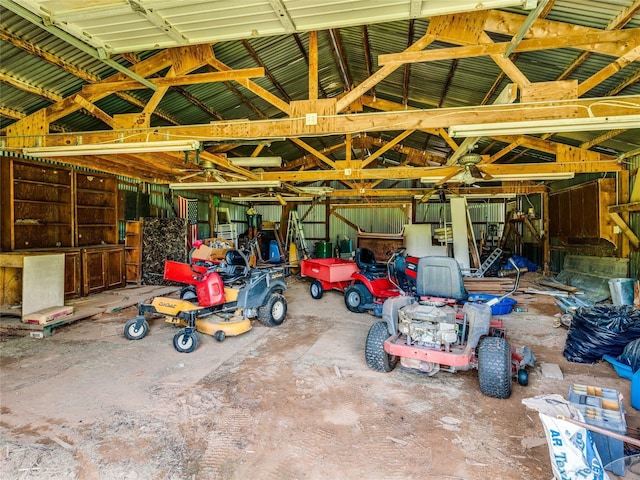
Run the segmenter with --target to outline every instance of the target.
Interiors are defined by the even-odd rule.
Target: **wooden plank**
[[[636,250],[640,245],[640,240],[630,228],[618,213],[613,212],[609,212],[609,216],[617,226],[619,226],[622,231],[629,239],[629,240]]]
[[[159,88],[164,87],[191,85],[206,83],[223,82],[234,80],[238,81],[249,78],[264,76],[264,68],[259,67],[245,69],[231,70],[220,72],[212,72],[197,74],[175,76],[175,77],[151,78],[147,79]],[[121,81],[103,82],[96,84],[83,85],[83,93],[91,93],[112,92],[126,90],[147,89],[148,87],[134,80],[123,80]]]
[[[576,287],[568,286],[555,281],[545,280],[541,280],[537,282],[540,285],[545,286],[564,291],[572,293],[576,293],[580,290]]]
[[[569,81],[536,82],[521,89],[520,98],[521,103],[541,101],[557,99],[565,99],[578,98],[578,84],[577,80],[571,80]]]

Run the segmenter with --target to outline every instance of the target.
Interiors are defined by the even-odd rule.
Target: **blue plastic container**
[[[276,240],[271,240],[270,243],[269,254],[269,258],[271,263],[278,263],[282,262],[282,260],[278,244]]]
[[[491,306],[491,311],[493,315],[503,315],[511,313],[512,310],[517,301],[509,297],[503,298],[500,302],[495,305]],[[496,299],[501,296],[494,295],[475,293],[470,293],[467,300],[468,302],[477,303],[486,303],[492,299]]]
[[[631,396],[630,401],[633,408],[640,411],[640,368],[633,375],[631,382]]]
[[[623,378],[631,380],[632,378],[632,370],[630,365],[627,365],[616,360],[616,358],[609,355],[604,355],[603,359],[610,363],[614,368],[618,375]]]

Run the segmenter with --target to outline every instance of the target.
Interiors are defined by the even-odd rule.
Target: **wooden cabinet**
[[[120,288],[125,286],[124,260],[124,247],[120,245],[108,245],[106,246],[100,246],[88,247],[80,249],[82,264],[82,297],[91,294],[114,288]]]
[[[114,244],[118,243],[117,216],[117,180],[115,176],[76,171],[75,194],[76,228],[77,247],[105,244]]]
[[[0,166],[1,175],[0,198],[2,206],[0,244],[3,251],[11,251],[19,249],[28,249],[56,247],[70,247],[74,245],[73,230],[73,199],[72,170],[64,167],[56,167],[38,163],[3,157]]]
[[[549,228],[551,236],[560,238],[568,242],[575,240],[598,240],[603,239],[615,245],[615,237],[613,233],[613,222],[607,213],[609,205],[615,204],[615,178],[605,178],[592,182],[586,183],[556,192],[549,195]]]
[[[118,244],[117,178],[112,175],[80,171],[68,167],[10,157],[1,157],[0,164],[0,247],[3,252],[64,253],[64,298],[71,298],[125,285],[125,248]]]
[[[142,276],[142,220],[137,221],[127,221],[125,229],[125,270],[126,282],[140,284]]]

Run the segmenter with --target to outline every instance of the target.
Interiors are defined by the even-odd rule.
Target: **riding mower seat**
[[[419,297],[436,297],[453,299],[457,301],[466,301],[468,297],[468,293],[465,287],[460,267],[456,259],[451,257],[438,256],[421,257],[418,262],[416,285],[416,292]]]
[[[219,273],[225,284],[233,282],[244,277],[249,274],[250,268],[246,259],[238,250],[230,250],[226,252],[224,260],[219,265],[217,271]]]
[[[355,261],[358,267],[362,273],[382,274],[387,272],[387,264],[382,262],[376,262],[375,255],[373,251],[367,248],[362,247],[355,250]]]

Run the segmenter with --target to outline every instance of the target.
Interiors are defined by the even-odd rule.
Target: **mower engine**
[[[449,351],[450,344],[455,344],[458,340],[455,310],[449,306],[439,306],[416,302],[400,309],[398,313],[398,330],[407,337],[407,343],[427,347],[440,348],[444,347],[445,351]]]

